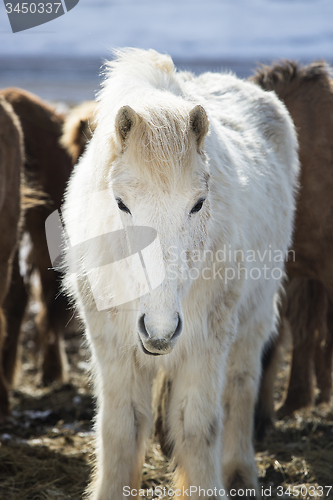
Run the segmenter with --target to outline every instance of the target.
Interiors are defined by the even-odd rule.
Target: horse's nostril
[[[139,332],[141,335],[147,339],[149,338],[149,335],[146,328],[144,318],[145,318],[145,314],[143,314],[140,318],[138,322],[138,326]]]
[[[180,317],[179,313],[177,313],[177,325],[174,331],[172,332],[171,328],[167,333],[162,331],[158,331],[158,334],[154,334],[154,330],[147,329],[145,318],[147,317],[144,313],[138,320],[138,330],[139,334],[144,342],[148,342],[148,341],[157,345],[162,342],[163,345],[171,341],[176,341],[179,335],[181,334],[183,327],[182,321]]]
[[[178,319],[177,327],[176,328],[171,338],[171,340],[176,340],[177,337],[181,334],[182,330],[182,321],[180,317],[179,313],[177,313]]]

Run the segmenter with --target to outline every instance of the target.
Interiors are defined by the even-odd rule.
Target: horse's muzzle
[[[176,328],[171,332],[167,334],[160,335],[149,332],[146,326],[145,319],[145,313],[141,316],[138,322],[138,330],[140,342],[142,348],[144,353],[147,354],[156,356],[170,353],[177,341],[181,333],[183,328],[182,321],[179,314],[177,312],[177,321]]]

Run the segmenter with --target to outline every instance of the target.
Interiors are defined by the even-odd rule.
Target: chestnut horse
[[[24,158],[23,145],[23,137],[20,123],[18,118],[14,112],[12,106],[0,96],[0,232],[1,236],[0,241],[0,420],[9,413],[8,389],[2,364],[3,361],[2,354],[3,345],[6,337],[6,319],[3,309],[4,302],[8,289],[11,277],[12,263],[19,236],[21,213],[21,182]]]
[[[287,394],[278,414],[280,416],[288,415],[300,407],[314,403],[313,379],[315,375],[320,393],[317,402],[329,401],[331,397],[332,382],[333,327],[332,318],[333,288],[333,142],[333,81],[330,76],[330,68],[323,62],[316,62],[305,67],[291,61],[284,61],[271,66],[262,66],[250,80],[266,91],[274,91],[287,107],[295,124],[299,141],[299,154],[301,166],[300,185],[292,247],[296,257],[287,263],[288,282],[286,293],[281,309],[282,316],[290,323],[293,339],[292,365]],[[273,414],[273,385],[277,368],[278,342],[271,343],[264,352],[264,371],[257,410],[258,425],[263,426],[271,422]],[[282,319],[279,338],[281,341],[286,322]]]
[[[22,230],[29,233],[32,243],[32,263],[40,274],[43,308],[37,322],[43,347],[43,383],[47,384],[55,380],[61,380],[65,377],[64,362],[65,356],[61,341],[64,330],[70,316],[67,300],[60,292],[59,273],[52,271],[45,234],[45,221],[49,214],[60,208],[64,190],[72,168],[71,158],[59,143],[64,122],[64,118],[36,96],[21,89],[9,88],[0,91],[0,96],[12,106],[20,121],[23,133],[25,157],[24,171],[29,183],[44,193],[47,197],[46,203],[33,205],[25,211]],[[3,351],[3,369],[8,383],[13,383],[19,333],[28,298],[28,294],[19,271],[18,252],[13,256],[13,276],[4,306],[8,327],[8,332]]]
[[[78,159],[82,156],[87,144],[90,140],[96,127],[96,123],[94,115],[96,108],[96,101],[86,101],[71,109],[69,113],[67,114],[63,128],[63,134],[60,141],[62,146],[67,150],[72,159],[73,166],[77,163]]]

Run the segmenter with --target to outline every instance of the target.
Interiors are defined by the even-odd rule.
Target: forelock
[[[125,152],[134,160],[134,164],[138,166],[143,175],[148,175],[156,181],[168,184],[175,182],[177,177],[185,173],[189,169],[189,164],[195,160],[195,156],[196,150],[194,137],[189,133],[189,114],[187,109],[179,109],[160,107],[155,106],[139,112],[140,121],[128,138],[128,142]]]

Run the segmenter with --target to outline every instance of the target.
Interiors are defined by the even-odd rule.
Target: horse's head
[[[140,343],[144,352],[152,355],[167,354],[171,351],[181,334],[184,326],[182,307],[183,297],[188,291],[192,280],[199,275],[190,271],[200,266],[199,259],[193,259],[193,251],[199,252],[207,247],[207,227],[210,216],[209,201],[209,172],[207,158],[203,151],[203,143],[208,130],[208,120],[205,110],[199,105],[191,109],[184,109],[184,104],[182,108],[157,106],[137,112],[127,105],[118,110],[115,122],[115,140],[118,153],[111,170],[111,184],[124,226],[144,226],[154,228],[157,232],[162,252],[162,259],[156,259],[156,273],[161,265],[165,266],[166,277],[159,286],[139,299],[137,323],[137,330]]]

